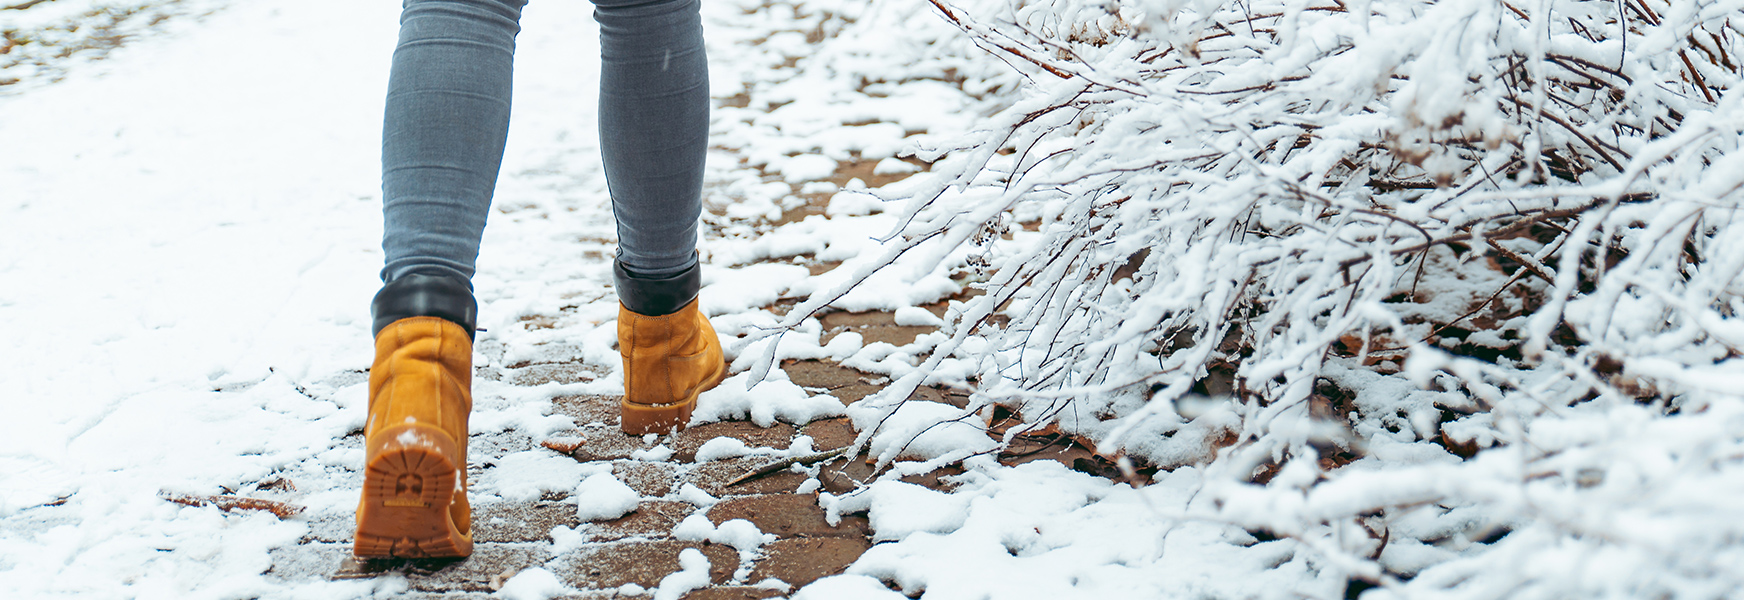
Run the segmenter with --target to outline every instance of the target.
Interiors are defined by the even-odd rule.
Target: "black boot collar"
[[[397,320],[420,316],[432,316],[442,318],[460,325],[471,339],[475,336],[477,320],[477,304],[468,283],[457,276],[414,273],[402,275],[384,285],[372,302],[372,335],[379,334],[382,329]]]
[[[689,304],[696,298],[700,287],[700,262],[679,273],[661,278],[648,278],[635,275],[626,270],[621,262],[614,260],[613,273],[618,296],[625,308],[640,315],[654,317],[669,315]]]

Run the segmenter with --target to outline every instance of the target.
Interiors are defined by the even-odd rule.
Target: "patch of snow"
[[[891,540],[902,539],[919,532],[948,533],[960,527],[968,517],[968,496],[948,494],[905,482],[880,480],[869,487],[866,492],[871,496],[869,518],[878,540]]]
[[[763,533],[755,524],[743,519],[731,519],[716,526],[700,511],[687,516],[672,532],[676,539],[687,541],[700,541],[731,546],[738,551],[740,562],[731,579],[735,582],[743,582],[750,574],[757,559],[761,557],[760,547],[776,540],[776,535]]]
[[[893,319],[896,324],[902,326],[931,326],[936,327],[944,325],[944,322],[931,312],[925,309],[917,307],[901,307],[894,312]]]
[[[680,552],[679,559],[681,570],[665,576],[654,593],[654,600],[677,600],[692,591],[707,586],[710,581],[709,573],[711,564],[704,554],[694,548],[685,548]]]
[[[672,531],[674,538],[684,541],[702,541],[709,540],[714,533],[716,529],[712,521],[699,511],[688,516],[679,523]]]
[[[1167,519],[1191,499],[1201,475],[1190,466],[1159,475],[1159,484],[1137,489],[1073,471],[1047,460],[1007,468],[984,461],[969,461],[973,476],[948,495],[895,481],[874,483],[868,490],[876,539],[896,541],[875,545],[851,567],[838,585],[852,586],[848,592],[886,598],[868,584],[891,580],[904,592],[953,597],[1099,599],[1103,598],[1230,597],[1335,597],[1343,592],[1345,580],[1327,581],[1313,575],[1322,568],[1290,541],[1256,542],[1240,528],[1212,521]],[[821,598],[825,587],[812,592],[813,584],[795,596]]]
[[[517,502],[536,500],[545,492],[570,492],[586,476],[601,472],[603,465],[584,465],[569,457],[558,455],[546,450],[541,449],[512,453],[495,460],[495,465],[469,482],[473,496],[494,495],[504,501]]]
[[[717,437],[706,442],[697,450],[694,461],[700,463],[751,455],[780,454],[781,451],[768,448],[750,448],[740,439],[728,437]]]
[[[682,501],[696,506],[703,507],[712,506],[720,500],[709,494],[693,484],[686,483],[679,487],[677,494],[678,499]]]
[[[641,498],[639,494],[623,483],[610,473],[606,472],[593,475],[582,481],[574,490],[573,497],[577,504],[577,517],[584,522],[617,519],[635,510],[639,505]]]
[[[894,174],[908,174],[916,172],[920,169],[911,163],[894,158],[886,158],[879,161],[874,168],[874,173],[879,175]]]
[[[833,218],[869,215],[881,212],[888,206],[887,201],[874,194],[861,191],[845,191],[833,195],[826,208],[825,214]]]
[[[802,155],[788,158],[778,164],[772,164],[789,182],[796,183],[826,178],[833,174],[837,167],[837,161],[826,156],[814,155]]]
[[[856,403],[847,410],[858,431],[875,430],[868,448],[871,455],[882,462],[904,457],[931,460],[949,456],[964,456],[989,450],[996,446],[996,442],[988,437],[978,415],[946,404],[922,401],[902,401],[892,409],[881,409],[867,402]]]
[[[577,549],[588,541],[588,537],[580,531],[581,527],[557,526],[552,528],[549,534],[553,542],[550,551],[553,555],[562,555]]]
[[[878,580],[864,575],[850,574],[843,574],[821,578],[802,588],[793,596],[793,600],[904,600],[908,597],[891,590]]]
[[[827,395],[812,395],[786,378],[780,371],[773,371],[769,378],[750,389],[746,389],[749,376],[742,373],[728,378],[719,386],[700,395],[697,407],[692,416],[692,424],[699,424],[736,419],[747,419],[762,427],[771,427],[778,421],[802,425],[818,419],[845,415],[846,409],[839,400]]]
[[[742,552],[754,552],[764,545],[775,541],[776,536],[772,534],[765,534],[750,521],[743,519],[731,519],[718,525],[710,540],[714,542],[729,545]]]
[[[532,567],[519,572],[504,582],[502,587],[492,595],[510,600],[548,600],[572,591],[550,571],[540,567]]]
[[[659,445],[652,448],[640,449],[632,451],[630,458],[634,460],[653,462],[664,462],[671,458],[674,452],[670,447],[663,445]]]
[[[784,593],[791,592],[793,588],[791,585],[779,579],[773,578],[767,578],[748,587],[772,590]]]

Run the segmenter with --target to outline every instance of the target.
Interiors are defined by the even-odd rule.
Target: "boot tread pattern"
[[[453,522],[449,508],[457,488],[457,465],[438,447],[429,445],[389,447],[375,454],[366,466],[363,498],[357,514],[358,525],[353,554],[368,558],[424,558],[466,556],[471,552],[470,532],[460,532]],[[436,430],[422,433],[447,436]]]

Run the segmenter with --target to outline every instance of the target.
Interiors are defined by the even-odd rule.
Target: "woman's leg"
[[[523,0],[405,0],[389,84],[383,140],[385,284],[372,303],[376,357],[370,372],[363,489],[357,511],[353,553],[359,556],[413,558],[466,556],[473,550],[466,474],[472,347],[477,308],[469,285],[503,152],[509,116],[514,41]]]
[[[708,126],[707,66],[702,37],[699,0],[593,0],[601,29],[600,136],[607,177],[619,232],[619,251],[613,276],[621,304],[618,323],[619,348],[623,362],[625,392],[620,411],[620,426],[628,434],[666,433],[686,425],[699,393],[718,384],[726,374],[720,342],[696,301],[701,278],[695,250]]]
[[[700,15],[700,0],[594,0],[601,41],[601,69],[599,117],[600,137],[608,184],[618,225],[620,264],[633,275],[662,279],[694,267],[702,180],[708,129],[708,78]]]
[[[481,238],[503,154],[509,122],[514,48],[523,0],[405,0],[399,40],[393,56],[384,123],[382,158],[386,264],[381,276],[385,282],[414,271],[458,276],[469,280],[474,272]]]

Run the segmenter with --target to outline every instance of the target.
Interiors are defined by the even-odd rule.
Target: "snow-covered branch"
[[[977,404],[998,403],[1162,468],[1201,464],[1221,518],[1332,549],[1327,565],[1401,596],[1542,588],[1545,594],[1681,595],[1699,585],[1737,586],[1741,505],[1697,489],[1741,490],[1739,395],[1744,224],[1736,216],[1744,174],[1740,1],[1257,0],[1249,1],[928,0],[943,19],[1026,82],[969,135],[914,150],[932,164],[889,240],[975,250],[967,263],[935,266],[976,270],[982,294],[963,304],[923,371],[949,359],[972,362]],[[1554,561],[1635,561],[1633,570],[1580,580]],[[893,407],[919,379],[913,378],[880,400]],[[1348,524],[1391,534],[1352,540]]]

